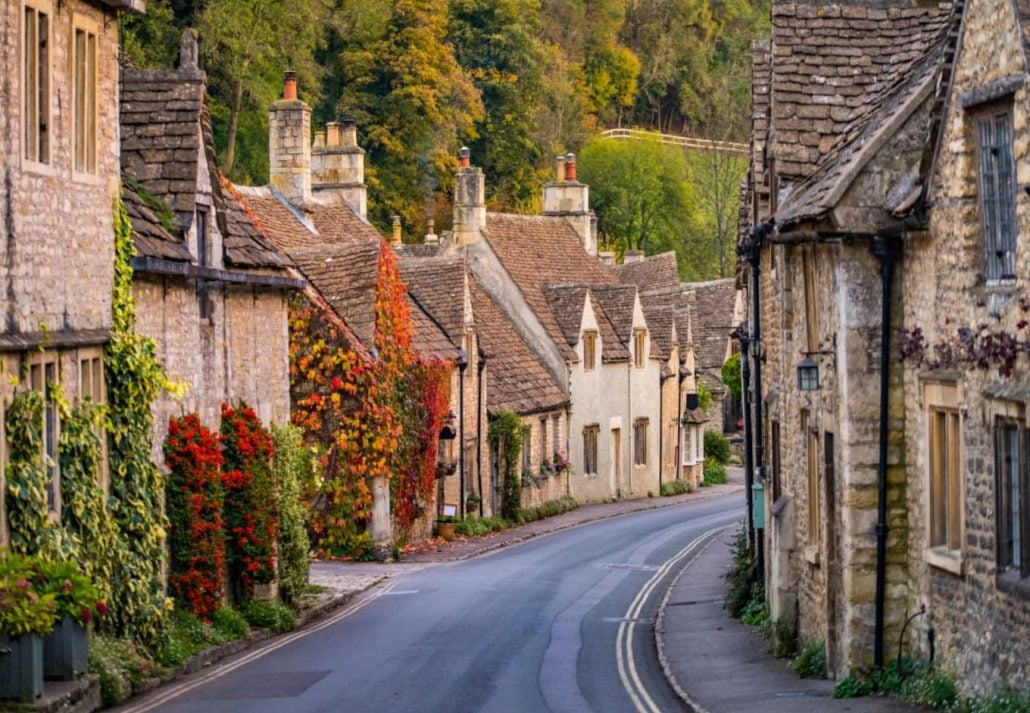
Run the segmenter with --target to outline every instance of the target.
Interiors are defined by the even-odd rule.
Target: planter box
[[[441,538],[448,542],[453,540],[455,535],[455,523],[447,523],[439,522],[437,525],[438,533]]]
[[[43,649],[42,638],[33,634],[15,638],[0,636],[0,650],[9,650],[9,653],[0,653],[0,699],[15,699],[31,703],[41,696],[43,691]]]
[[[74,680],[87,671],[88,641],[88,632],[73,619],[65,616],[55,626],[51,634],[43,640],[44,677],[50,680]]]

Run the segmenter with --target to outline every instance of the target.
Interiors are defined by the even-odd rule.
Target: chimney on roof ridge
[[[424,244],[439,244],[439,236],[435,232],[435,220],[431,217],[427,219],[427,232],[424,238]]]
[[[463,146],[459,152],[459,168],[455,177],[455,193],[453,205],[453,231],[455,245],[466,245],[480,240],[480,230],[486,226],[485,179],[482,169],[471,165],[470,152],[468,148]]]
[[[271,105],[269,112],[269,132],[270,184],[282,194],[291,204],[302,208],[311,200],[311,172],[312,162],[310,130],[311,108],[297,97],[297,79],[295,71],[287,71],[284,75],[283,98]]]
[[[607,265],[615,265],[615,253],[611,251],[602,251],[598,253],[598,257],[601,263]]]
[[[402,232],[401,219],[399,215],[394,215],[392,218],[392,236],[390,241],[392,245],[400,245],[402,242]]]
[[[575,230],[583,244],[585,250],[592,255],[597,256],[596,219],[589,207],[589,187],[577,180],[575,153],[570,152],[558,159],[558,167],[557,180],[543,185],[543,215],[565,217]]]
[[[629,264],[641,262],[644,258],[644,251],[640,250],[625,250],[623,258],[623,264]]]
[[[352,119],[345,119],[341,122],[327,122],[324,144],[319,146],[316,132],[316,143],[312,150],[312,183],[315,196],[328,198],[335,202],[348,205],[362,218],[367,218],[367,188],[364,183],[364,150],[357,145],[356,122]]]

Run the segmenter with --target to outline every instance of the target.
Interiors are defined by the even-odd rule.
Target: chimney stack
[[[644,258],[644,251],[640,250],[625,250],[623,258],[623,264],[629,264],[641,262]]]
[[[324,145],[319,145],[316,132],[316,142],[312,152],[312,181],[314,194],[319,197],[327,198],[335,202],[349,205],[361,218],[367,218],[367,188],[364,183],[364,150],[357,145],[356,124],[353,119],[345,119],[341,122],[327,122]]]
[[[459,168],[455,177],[455,194],[453,206],[453,231],[455,245],[465,245],[476,242],[480,239],[480,230],[486,226],[485,187],[485,176],[480,168],[471,166],[470,150],[463,146],[459,152]]]
[[[577,181],[576,162],[575,154],[570,152],[558,158],[557,181],[546,183],[543,189],[543,215],[564,217],[579,235],[585,250],[593,256],[597,256],[596,219],[589,207],[589,187]]]
[[[602,251],[598,253],[598,258],[601,263],[607,265],[615,265],[615,253],[611,251]]]
[[[424,243],[434,245],[439,243],[439,237],[435,232],[435,220],[431,217],[427,219],[427,232],[424,238]]]
[[[394,215],[392,218],[392,231],[391,244],[396,246],[402,244],[402,234],[401,219],[399,215]]]
[[[277,190],[293,205],[303,208],[311,199],[311,171],[312,161],[310,132],[311,108],[297,97],[297,80],[295,72],[287,71],[284,75],[283,98],[273,103],[269,112],[269,137],[270,185]]]

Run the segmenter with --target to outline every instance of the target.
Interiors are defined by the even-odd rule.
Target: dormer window
[[[636,368],[643,368],[645,363],[646,339],[646,330],[639,329],[634,331],[634,364]]]
[[[583,333],[583,349],[584,371],[593,371],[596,367],[596,346],[597,336],[596,332],[591,331]]]

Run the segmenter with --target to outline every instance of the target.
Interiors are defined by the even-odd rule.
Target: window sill
[[[819,545],[809,545],[804,548],[803,555],[804,560],[814,567],[819,567],[821,562]]]
[[[949,550],[942,546],[924,549],[924,560],[932,567],[948,572],[957,576],[963,576],[963,559],[960,551],[954,550]]]
[[[51,164],[23,158],[21,163],[21,167],[24,172],[47,176],[54,176],[58,173]]]
[[[102,186],[105,182],[99,175],[95,173],[73,170],[72,177],[74,182],[92,186]]]
[[[1011,569],[997,575],[996,582],[998,590],[1008,594],[1030,600],[1030,576],[1026,577],[1021,577],[1019,572]]]

